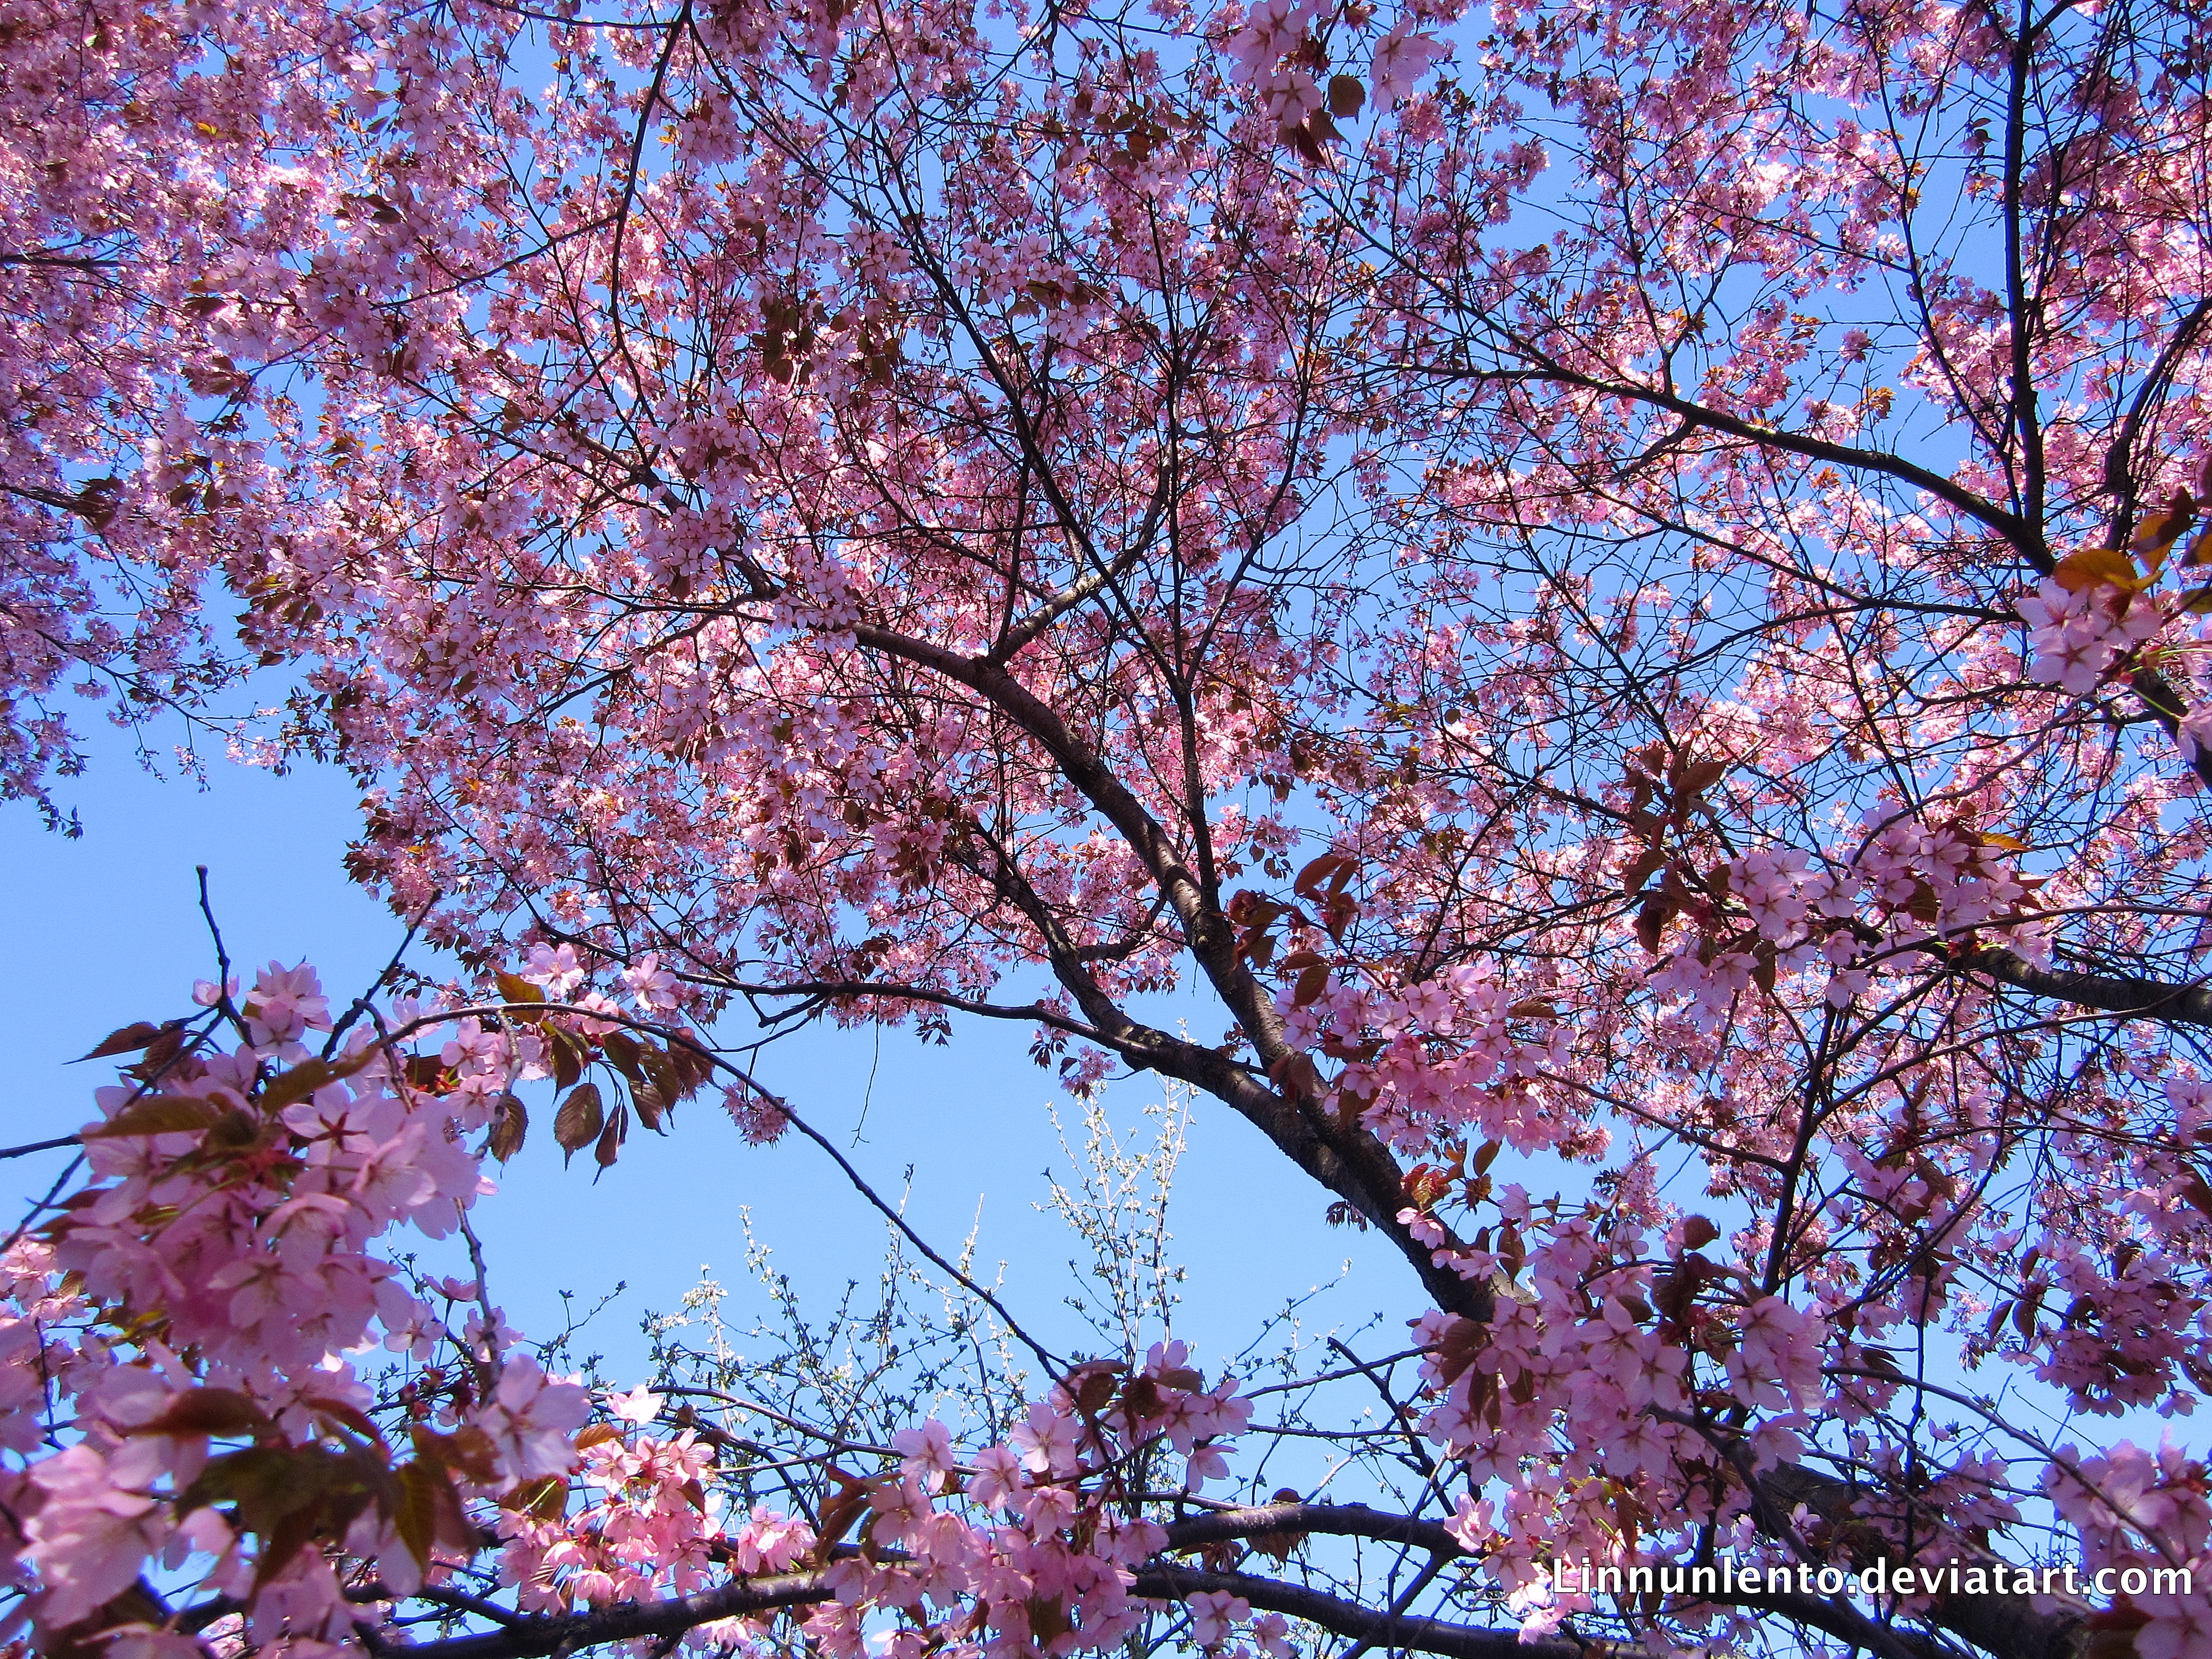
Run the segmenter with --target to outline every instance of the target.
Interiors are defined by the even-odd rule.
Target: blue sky
[[[62,792],[85,826],[76,841],[46,831],[26,804],[0,805],[0,854],[11,874],[6,951],[0,952],[0,1033],[25,1065],[1,1145],[67,1134],[91,1116],[90,1090],[109,1077],[97,1063],[68,1065],[119,1024],[187,1011],[192,980],[212,975],[213,957],[198,909],[195,866],[204,862],[228,949],[246,972],[271,958],[314,961],[339,1006],[372,980],[403,937],[395,918],[344,878],[338,859],[355,825],[357,794],[342,773],[308,766],[285,776],[215,763],[205,786],[147,775],[117,741],[96,743],[93,770]],[[672,1308],[708,1263],[746,1309],[740,1208],[803,1291],[825,1301],[851,1276],[872,1277],[883,1256],[884,1229],[821,1152],[793,1135],[771,1148],[748,1147],[710,1099],[686,1106],[665,1140],[635,1130],[618,1164],[594,1184],[586,1158],[565,1171],[550,1138],[550,1111],[533,1100],[533,1137],[479,1212],[497,1297],[526,1334],[557,1320],[561,1291],[591,1301],[626,1280],[629,1291],[593,1324],[583,1348],[606,1353],[611,1376],[635,1375],[645,1352],[637,1322],[647,1310]],[[1039,1215],[1048,1165],[1067,1168],[1046,1109],[1057,1098],[1072,1125],[1081,1113],[1026,1056],[1027,1030],[966,1022],[948,1047],[925,1046],[906,1031],[820,1031],[781,1046],[763,1073],[890,1199],[908,1189],[910,1218],[948,1255],[978,1220],[984,1276],[1003,1261],[1012,1310],[1053,1341],[1080,1340],[1060,1302],[1072,1287],[1066,1261],[1084,1252],[1052,1215]],[[1176,1328],[1212,1369],[1245,1344],[1269,1311],[1359,1265],[1311,1310],[1314,1323],[1352,1327],[1387,1309],[1386,1337],[1423,1304],[1410,1273],[1370,1239],[1321,1224],[1327,1197],[1224,1106],[1199,1101],[1171,1217],[1178,1255],[1191,1269]],[[0,1195],[21,1204],[42,1194],[68,1157],[58,1152],[0,1165]],[[1154,1079],[1115,1082],[1107,1097],[1119,1122],[1161,1097]],[[1217,1029],[1222,1015],[1193,998],[1185,1006],[1194,1030]],[[1172,1020],[1179,999],[1150,1012]]]

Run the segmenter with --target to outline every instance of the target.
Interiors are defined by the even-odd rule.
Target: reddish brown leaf
[[[494,1158],[503,1164],[517,1153],[525,1143],[528,1125],[527,1111],[521,1100],[513,1093],[505,1093],[495,1104],[486,1148]]]
[[[1340,892],[1357,867],[1356,861],[1346,855],[1332,852],[1324,854],[1310,861],[1298,872],[1293,881],[1293,892],[1310,902],[1318,902],[1325,885]]]
[[[1113,1401],[1117,1386],[1117,1378],[1127,1369],[1118,1362],[1093,1361],[1076,1368],[1066,1379],[1069,1393],[1081,1411],[1094,1414],[1102,1411]]]
[[[567,1482],[558,1476],[546,1476],[519,1483],[499,1499],[501,1507],[546,1522],[558,1522],[566,1511],[568,1494]]]
[[[364,1048],[333,1065],[313,1057],[268,1080],[256,1098],[265,1109],[273,1110],[306,1099],[325,1086],[357,1073],[375,1059],[378,1052],[374,1048]]]
[[[548,1000],[542,988],[537,984],[511,974],[499,973],[494,977],[501,997],[510,1005],[524,1006],[543,1006]]]
[[[1668,856],[1663,848],[1648,847],[1642,852],[1624,869],[1621,878],[1621,888],[1624,893],[1633,895],[1640,891],[1650,877],[1665,865]]]
[[[617,1161],[620,1149],[626,1140],[629,1123],[629,1109],[619,1104],[608,1120],[598,1140],[594,1153],[595,1160],[602,1171]]]
[[[102,1125],[86,1132],[85,1139],[178,1133],[208,1128],[223,1115],[222,1109],[211,1102],[191,1097],[159,1097],[131,1103]]]
[[[1486,1334],[1480,1323],[1455,1315],[1449,1318],[1431,1351],[1444,1383],[1448,1386],[1465,1372],[1486,1345]]]
[[[555,1117],[554,1133],[556,1143],[568,1156],[599,1139],[607,1121],[598,1086],[587,1082],[577,1086],[561,1104]]]
[[[160,1416],[123,1431],[130,1435],[236,1436],[258,1432],[270,1426],[270,1420],[254,1402],[243,1394],[227,1389],[204,1386],[179,1395]]]
[[[80,1059],[88,1060],[138,1051],[146,1048],[162,1034],[164,1028],[149,1022],[140,1021],[117,1030]]]

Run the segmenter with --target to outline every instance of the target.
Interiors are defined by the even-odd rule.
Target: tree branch
[[[2212,988],[2153,980],[2130,975],[2103,975],[2078,971],[2039,968],[2012,951],[1986,946],[1960,959],[1962,966],[2014,988],[2100,1011],[2179,1024],[2212,1027]]]
[[[646,1638],[678,1636],[699,1625],[775,1609],[813,1604],[832,1599],[824,1571],[814,1571],[743,1580],[686,1596],[600,1608],[577,1614],[526,1616],[495,1632],[471,1634],[399,1647],[380,1643],[375,1651],[407,1656],[407,1659],[541,1659],[604,1644]]]
[[[1642,1647],[1579,1638],[1523,1643],[1517,1630],[1484,1630],[1416,1615],[1391,1614],[1303,1586],[1233,1572],[1162,1565],[1138,1574],[1132,1593],[1146,1600],[1178,1601],[1207,1591],[1224,1591],[1244,1599],[1254,1607],[1300,1619],[1331,1632],[1394,1650],[1435,1654],[1458,1659],[1624,1659],[1644,1653]]]
[[[1057,712],[1000,663],[862,623],[851,629],[858,643],[930,670],[982,696],[1047,751],[1061,775],[1094,805],[1135,854],[1179,920],[1188,948],[1267,1066],[1293,1053],[1272,1001],[1237,953],[1233,929],[1212,905],[1164,827],[1097,754],[1068,730]],[[1378,1139],[1355,1121],[1332,1126],[1316,1103],[1266,1087],[1249,1071],[1212,1049],[1182,1042],[1136,1023],[1110,1004],[1084,1007],[1116,1048],[1141,1065],[1203,1087],[1244,1115],[1315,1180],[1350,1203],[1404,1255],[1440,1308],[1486,1321],[1495,1304],[1490,1285],[1468,1281],[1435,1262],[1435,1251],[1414,1240],[1395,1218],[1402,1206],[1399,1164]]]
[[[2048,574],[2053,563],[2037,528],[1945,476],[1893,454],[1769,426],[1715,409],[1676,393],[1626,380],[1606,380],[1574,371],[1515,341],[1512,347],[1535,367],[1498,374],[1441,365],[1417,365],[1427,372],[1452,379],[1525,380],[1530,378],[1638,403],[1670,412],[1692,426],[1832,465],[1893,477],[1932,495],[1995,532],[2040,574]]]

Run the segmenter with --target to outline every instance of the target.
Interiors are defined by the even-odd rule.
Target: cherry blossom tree
[[[1452,7],[730,3],[598,16],[498,6],[144,16],[7,37],[18,105],[58,100],[131,165],[82,171],[31,114],[13,129],[22,352],[91,365],[10,425],[17,791],[68,761],[42,698],[80,668],[179,705],[261,657],[299,675],[284,720],[239,742],[342,761],[368,791],[351,870],[483,979],[333,1018],[305,969],[209,982],[197,1018],[125,1029],[80,1194],[15,1241],[9,1514],[37,1642],[171,1653],[353,1645],[502,1659],[611,1644],[1064,1654],[1115,1645],[1489,1654],[1841,1648],[1910,1657],[2212,1652],[2206,1466],[2160,1425],[2212,1389],[2205,907],[2209,272],[2204,19],[2182,5]],[[672,1350],[651,1389],[564,1380],[504,1326],[477,1275],[411,1280],[380,1237],[463,1233],[483,1176],[533,1133],[519,1085],[553,1085],[552,1138],[603,1164],[704,1090],[752,1140],[813,1130],[772,1038],[811,1023],[956,1027],[1012,1021],[1075,1093],[1143,1071],[1225,1107],[1318,1186],[1316,1218],[1372,1231],[1406,1261],[1412,1341],[1272,1384],[1316,1414],[1255,1426],[1251,1378],[1204,1376],[1168,1331],[1096,1358],[1057,1353],[927,1240],[899,1241],[992,1340],[963,1414],[873,1425]],[[1274,1438],[1334,1432],[1372,1465],[1367,1504],[1204,1492]],[[1167,989],[1209,998],[1220,1035],[1165,1030]],[[1336,1384],[1381,1391],[1378,1439],[1332,1413]],[[400,1358],[382,1392],[347,1360],[367,1340]],[[234,653],[206,620],[219,581],[242,610]]]
[[[0,17],[7,105],[0,285],[7,318],[8,398],[0,426],[0,798],[28,797],[58,825],[68,821],[51,787],[84,764],[83,731],[65,712],[73,699],[134,731],[143,754],[177,740],[189,768],[199,738],[235,740],[245,708],[225,701],[263,649],[204,611],[211,583],[246,572],[278,536],[285,471],[262,441],[295,427],[276,382],[297,350],[377,328],[359,272],[386,258],[359,233],[395,220],[372,172],[393,84],[431,106],[468,106],[495,89],[459,61],[441,60],[434,82],[421,76],[440,23],[339,9],[245,6],[124,8],[22,3]],[[412,125],[409,143],[434,167],[438,147],[428,127]]]

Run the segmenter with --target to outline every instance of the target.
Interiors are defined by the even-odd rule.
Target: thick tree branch
[[[1440,1522],[1376,1510],[1364,1505],[1284,1503],[1214,1511],[1173,1522],[1166,1528],[1170,1550],[1180,1550],[1268,1534],[1291,1532],[1354,1537],[1384,1542],[1401,1543],[1436,1554],[1455,1556],[1467,1553]]]
[[[1445,1656],[1454,1659],[1621,1659],[1643,1651],[1640,1647],[1595,1639],[1573,1638],[1523,1643],[1517,1631],[1482,1629],[1415,1615],[1393,1614],[1303,1586],[1241,1573],[1162,1565],[1138,1573],[1133,1593],[1147,1600],[1182,1601],[1194,1594],[1221,1590],[1245,1599],[1254,1608],[1279,1613],[1376,1646]]]
[[[1097,596],[1128,570],[1152,547],[1167,504],[1172,471],[1164,460],[1158,468],[1155,486],[1143,520],[1122,550],[1109,563],[1093,567],[1058,591],[1046,597],[1034,611],[1005,628],[988,654],[991,661],[1003,665],[1048,629],[1054,621]]]
[[[831,1600],[825,1572],[818,1571],[748,1579],[686,1596],[594,1609],[576,1614],[526,1616],[499,1630],[397,1647],[380,1644],[379,1652],[406,1655],[409,1659],[542,1659],[605,1644],[641,1638],[675,1637],[705,1623]]]
[[[2039,968],[2010,950],[1986,946],[1963,957],[1960,965],[2016,988],[2099,1011],[2179,1024],[2212,1027],[2212,988],[2128,975],[2106,975],[2071,970]]]
[[[1044,749],[1064,777],[1104,817],[1138,857],[1177,917],[1192,954],[1267,1066],[1293,1054],[1271,1000],[1237,953],[1231,926],[1212,904],[1166,831],[1103,760],[1066,727],[1058,713],[999,663],[864,623],[852,629],[858,643],[930,670],[981,695]],[[1468,1282],[1435,1263],[1433,1250],[1413,1239],[1395,1218],[1403,1206],[1399,1166],[1382,1143],[1357,1123],[1332,1124],[1316,1103],[1265,1086],[1247,1069],[1212,1049],[1180,1041],[1132,1020],[1107,998],[1084,994],[1085,973],[1069,983],[1090,1019],[1133,1062],[1206,1089],[1245,1116],[1308,1174],[1351,1204],[1405,1255],[1440,1308],[1486,1320],[1495,1303],[1490,1285]]]
[[[1929,1616],[1931,1623],[2002,1659],[2075,1659],[2083,1651],[2087,1632],[2083,1611],[2062,1606],[2047,1613],[2037,1611],[2027,1595],[2001,1592],[1939,1596]],[[1826,1520],[1838,1534],[1861,1519],[1860,1499],[1866,1495],[1844,1481],[1800,1465],[1783,1464],[1759,1477],[1765,1498],[1788,1513],[1801,1506]],[[1972,1565],[1996,1565],[1997,1558],[1954,1534],[1947,1540],[1958,1557]],[[1860,1565],[1872,1565],[1873,1553],[1861,1553]]]

